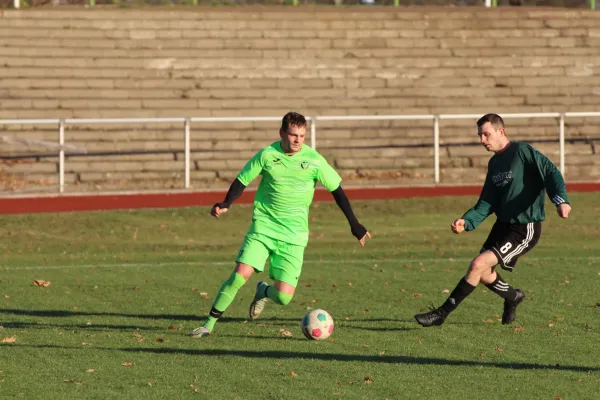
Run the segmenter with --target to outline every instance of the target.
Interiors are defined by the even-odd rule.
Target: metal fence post
[[[62,118],[59,122],[59,144],[60,148],[59,153],[59,193],[64,193],[64,182],[65,178],[64,174],[65,154],[64,150],[65,140],[65,122]]]
[[[434,127],[433,131],[434,137],[434,181],[437,185],[440,181],[440,177],[439,154],[439,121],[440,119],[439,115],[434,115]]]
[[[184,171],[185,180],[184,185],[185,189],[189,189],[190,185],[190,118],[186,118],[184,122],[184,165],[185,173]]]
[[[565,172],[565,114],[561,112],[560,116],[559,133],[559,165],[560,171],[564,176]]]
[[[315,151],[316,149],[316,122],[317,118],[316,116],[311,119],[311,124],[310,128],[311,134],[311,146]]]

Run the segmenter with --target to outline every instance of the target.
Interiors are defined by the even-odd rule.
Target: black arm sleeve
[[[220,208],[229,208],[233,202],[239,198],[242,194],[246,187],[246,186],[241,183],[237,178],[231,185],[229,189],[223,202],[215,204]]]
[[[341,186],[340,185],[337,189],[331,192],[337,204],[340,208],[346,217],[350,225],[352,234],[359,240],[363,238],[367,234],[367,229],[359,223],[353,211],[348,198],[347,197]]]

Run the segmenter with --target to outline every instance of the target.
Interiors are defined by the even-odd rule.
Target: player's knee
[[[273,296],[276,303],[282,305],[286,305],[290,303],[293,297],[293,295],[280,292],[281,291],[274,290],[274,296]]]
[[[473,273],[481,275],[491,268],[490,267],[487,263],[477,258],[471,262],[469,269],[469,273]]]

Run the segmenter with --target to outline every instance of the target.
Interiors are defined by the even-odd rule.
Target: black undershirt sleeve
[[[331,192],[337,204],[340,208],[346,217],[350,225],[352,234],[359,240],[363,238],[367,234],[367,229],[362,225],[359,222],[354,214],[348,198],[347,197],[341,186],[340,185],[337,189]]]
[[[235,179],[231,185],[229,189],[223,202],[214,204],[220,208],[229,208],[233,202],[239,198],[243,193],[246,187],[246,186],[241,183],[238,179]]]

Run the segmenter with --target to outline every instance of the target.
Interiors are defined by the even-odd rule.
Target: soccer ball
[[[333,333],[334,327],[334,322],[331,316],[327,311],[320,309],[315,309],[306,313],[302,320],[301,326],[303,334],[309,339],[314,340],[323,340],[328,338]]]

